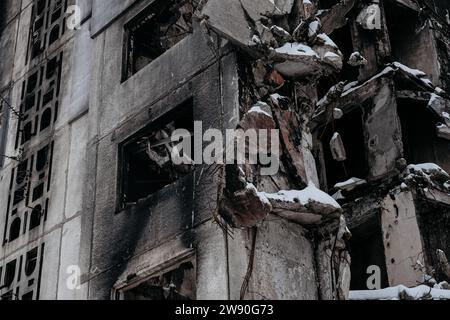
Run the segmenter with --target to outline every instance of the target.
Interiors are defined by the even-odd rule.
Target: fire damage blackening
[[[0,221],[4,228],[0,262],[0,292],[2,299],[136,299],[140,300],[249,299],[367,300],[374,299],[450,299],[450,111],[450,4],[443,0],[264,0],[82,1],[80,29],[67,30],[64,13],[72,1],[34,0],[25,9],[11,1],[2,2],[0,68],[0,202],[5,211]],[[172,160],[179,146],[170,139],[175,130],[185,130],[195,150],[194,122],[201,122],[204,129],[278,131],[279,159],[277,174],[264,175],[265,165],[247,160],[243,163],[201,164],[186,155],[182,165]],[[74,290],[69,287],[71,270],[80,274]]]

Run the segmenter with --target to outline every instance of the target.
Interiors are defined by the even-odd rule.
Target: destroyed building
[[[6,300],[93,299],[137,300],[254,299],[304,299],[308,300],[408,298],[450,298],[450,175],[450,3],[442,0],[18,0],[0,0],[0,227],[3,232],[0,253],[0,298]],[[177,148],[169,137],[178,130],[194,132],[194,122],[202,122],[202,130],[258,129],[279,131],[279,171],[273,175],[262,175],[263,164],[223,164],[175,163],[171,156]],[[373,271],[379,278],[368,287]]]

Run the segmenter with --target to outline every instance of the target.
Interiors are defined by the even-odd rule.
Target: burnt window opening
[[[6,265],[5,269],[5,273],[3,285],[6,287],[10,287],[13,283],[16,275],[16,267],[17,261],[15,260],[13,260]]]
[[[42,216],[43,214],[42,207],[39,205],[37,205],[32,211],[30,216],[30,220],[29,231],[30,231],[36,228],[40,225]]]
[[[344,58],[343,60],[344,62],[342,70],[337,74],[321,78],[318,84],[318,96],[323,97],[329,90],[333,86],[337,83],[341,81],[352,82],[358,80],[359,74],[359,67],[350,65],[348,62],[351,56],[355,52],[354,47],[352,39],[352,34],[350,24],[346,24],[345,26],[341,28],[334,31],[330,36],[333,41],[339,48],[342,53]]]
[[[52,78],[55,74],[59,66],[58,62],[57,57],[52,58],[47,64],[46,69],[46,78],[47,80]]]
[[[446,171],[450,170],[450,164],[448,159],[448,155],[450,151],[450,142],[445,139],[437,137],[436,131],[438,123],[442,121],[434,112],[427,108],[427,103],[408,99],[398,99],[397,104],[398,116],[399,116],[402,129],[402,137],[404,157],[409,164],[416,164],[433,162],[439,165]]]
[[[380,219],[379,214],[374,214],[366,221],[357,227],[351,229],[352,237],[349,243],[349,248],[352,259],[351,268],[351,290],[368,290],[367,285],[367,281],[371,274],[367,272],[369,266],[378,266],[381,270],[381,287],[384,288],[389,287],[389,282],[387,272],[386,261]]]
[[[438,249],[444,251],[447,258],[450,258],[450,234],[448,231],[450,227],[450,209],[446,207],[423,203],[420,207],[418,218],[419,225],[425,249],[424,251],[426,255],[427,260],[436,272],[435,277],[437,281],[450,281],[450,279],[440,267],[439,259],[436,252]]]
[[[47,92],[45,93],[43,98],[43,102],[42,106],[46,106],[48,104],[53,100],[54,94],[54,89],[52,88]]]
[[[50,32],[49,39],[49,46],[58,40],[60,35],[60,26],[56,24]]]
[[[340,120],[335,120],[331,123],[327,124],[326,128],[318,129],[321,136],[321,142],[323,151],[324,165],[326,167],[321,169],[325,171],[327,189],[329,190],[333,188],[336,183],[342,182],[354,177],[362,179],[366,178],[368,172],[368,168],[363,123],[363,114],[361,108],[356,108],[343,116]],[[330,147],[330,143],[335,133],[339,133],[345,148],[346,160],[342,161],[338,161],[334,158]]]
[[[191,139],[191,149],[193,149],[193,140],[192,133],[194,129],[193,110],[193,100],[190,99],[155,121],[128,140],[119,146],[120,153],[121,173],[121,187],[120,204],[119,209],[123,209],[128,205],[136,204],[140,200],[146,198],[183,177],[192,171],[192,165],[188,164],[176,165],[172,162],[171,153],[171,149],[174,145],[171,141],[171,136],[174,131],[180,129],[186,130],[192,135],[186,139]],[[192,159],[193,151],[189,149],[191,155],[184,155]]]
[[[27,92],[28,94],[33,92],[35,89],[38,83],[38,74],[37,72],[33,74],[28,78],[27,88]]]
[[[33,274],[36,269],[38,256],[38,248],[35,248],[27,253],[26,256],[25,268],[24,271],[26,276],[29,277]]]
[[[52,120],[52,112],[51,108],[47,108],[42,114],[42,116],[40,126],[40,131],[42,131],[46,129],[51,126]]]
[[[41,171],[47,166],[49,150],[49,146],[45,146],[45,147],[38,151],[36,161],[36,171],[40,172]]]
[[[429,59],[433,55],[432,46],[431,35],[428,28],[424,28],[426,22],[421,20],[419,13],[414,10],[400,4],[396,1],[390,0],[384,2],[385,8],[387,28],[389,34],[391,50],[391,56],[394,61],[398,61],[412,68],[416,68],[426,72],[430,70],[433,59]]]
[[[23,186],[19,188],[14,192],[13,204],[14,206],[18,204],[25,199],[25,194],[26,186]]]
[[[437,39],[436,42],[436,46],[439,56],[439,61],[441,72],[441,79],[443,86],[446,90],[450,90],[450,44],[446,44],[443,40]]]
[[[38,17],[39,16],[43,13],[43,12],[45,9],[47,0],[38,0],[37,3],[36,8]]]
[[[21,231],[21,219],[17,217],[12,222],[10,226],[9,241],[10,242],[14,241],[15,240],[20,237]]]
[[[26,97],[25,102],[25,111],[27,111],[31,109],[35,106],[35,95],[30,95]]]
[[[23,295],[22,296],[21,300],[24,301],[32,301],[33,299],[33,295],[34,295],[33,291],[31,291]]]
[[[21,162],[17,168],[16,181],[17,184],[21,184],[24,182],[28,175],[28,160],[23,160],[25,161]]]
[[[156,276],[140,284],[132,289],[123,292],[123,296],[124,300],[156,300],[160,301],[169,300],[182,300],[187,301],[196,299],[196,277],[194,264],[191,262],[186,262],[175,269],[158,276]]]
[[[33,202],[39,199],[43,196],[44,192],[44,182],[33,189],[32,198],[32,200]]]
[[[179,42],[192,32],[192,20],[194,9],[191,1],[185,0],[157,0],[134,19],[125,26],[126,42],[125,40],[126,52],[124,66],[123,80],[125,80],[133,75],[150,63]]]
[[[26,142],[30,141],[33,135],[33,124],[31,120],[30,122],[26,123],[23,128],[22,133],[22,144],[26,143]]]

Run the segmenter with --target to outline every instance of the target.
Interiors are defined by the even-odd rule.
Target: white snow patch
[[[344,189],[342,190],[350,189],[354,189],[354,187],[362,185],[367,184],[367,181],[365,180],[353,177],[354,178],[351,178],[346,181],[335,184],[334,188],[337,189]]]
[[[424,285],[419,286],[414,288],[410,288],[400,285],[400,286],[377,290],[350,291],[349,300],[399,300],[402,293],[405,292],[408,296],[413,298],[417,300],[431,296],[432,299],[437,300],[450,300],[450,290],[434,289]]]
[[[449,174],[438,165],[433,163],[422,163],[424,164],[419,164],[415,165],[413,164],[408,166],[407,168],[409,172],[416,171],[421,171],[427,174],[434,172],[438,172],[447,175]]]
[[[322,33],[318,35],[317,38],[321,39],[324,43],[324,45],[327,45],[334,48],[338,49],[338,47],[333,41],[329,36],[324,33]]]
[[[385,69],[368,80],[362,84],[358,86],[354,86],[347,90],[344,90],[344,91],[341,96],[342,97],[343,97],[358,89],[363,87],[367,84],[381,77],[394,71],[395,70],[391,67],[386,67]],[[354,84],[354,82],[350,83],[353,84]]]
[[[310,47],[307,45],[295,42],[293,43],[287,43],[281,47],[274,50],[278,53],[291,55],[306,56],[314,56],[318,58],[319,57],[317,53]]]
[[[418,78],[423,81],[426,85],[430,86],[434,86],[433,85],[430,79],[424,77],[428,76],[427,75],[426,73],[420,70],[411,68],[399,62],[394,62],[393,65],[398,68]]]
[[[270,205],[271,204],[268,198],[262,193],[257,191],[257,189],[253,184],[249,183],[248,183],[246,187],[247,190],[251,190],[255,192],[255,193],[258,197],[262,203]]]
[[[339,204],[329,195],[322,191],[316,188],[313,182],[310,182],[307,188],[301,191],[295,190],[291,190],[287,191],[283,190],[275,194],[270,194],[262,192],[260,194],[270,200],[282,202],[295,203],[299,203],[303,205],[306,205],[312,201],[324,204],[329,205],[337,209],[341,208]]]
[[[258,113],[263,114],[271,118],[272,118],[272,115],[262,109],[261,106],[267,106],[267,108],[270,108],[266,103],[262,102],[257,102],[259,103],[255,105],[247,112],[250,113]]]
[[[318,31],[320,26],[320,24],[318,20],[315,20],[309,24],[309,29],[308,33],[309,37],[313,37]]]

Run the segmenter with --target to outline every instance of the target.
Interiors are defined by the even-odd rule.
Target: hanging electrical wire
[[[24,119],[23,118],[23,114],[19,111],[18,111],[10,105],[10,104],[4,97],[0,95],[0,99],[2,103],[4,103],[9,110],[20,120]]]

